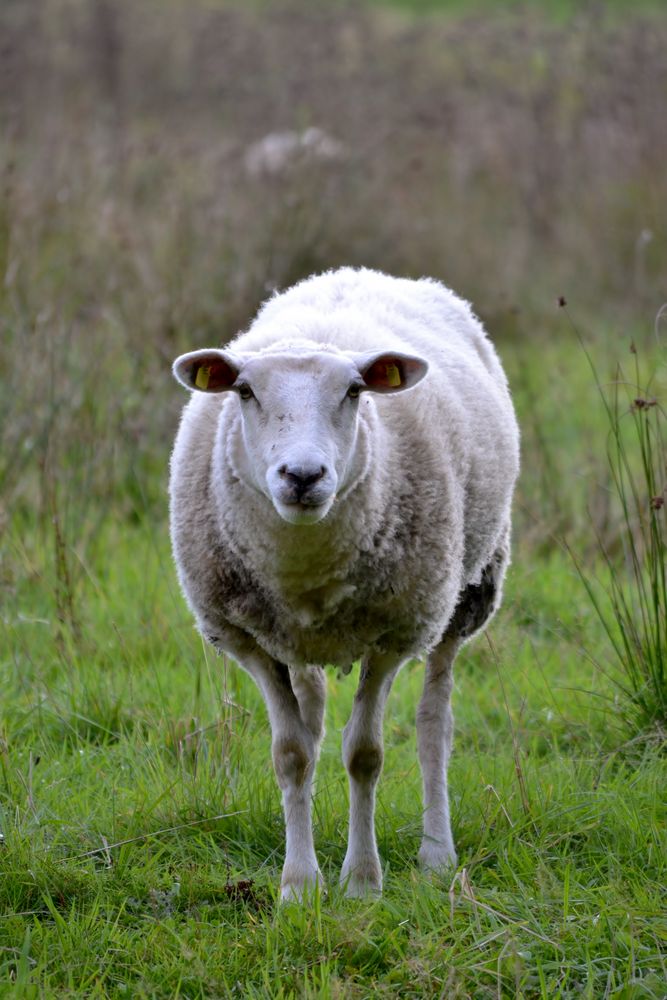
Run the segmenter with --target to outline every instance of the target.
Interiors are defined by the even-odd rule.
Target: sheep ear
[[[426,374],[428,370],[428,363],[423,359],[419,357],[396,352],[389,352],[380,354],[367,355],[357,361],[357,366],[364,382],[365,388],[372,391],[383,393],[392,393],[408,389],[417,384]]]
[[[175,378],[187,388],[206,392],[217,393],[231,389],[237,378],[242,362],[229,353],[214,349],[205,349],[184,354],[177,358],[173,365],[173,371]]]

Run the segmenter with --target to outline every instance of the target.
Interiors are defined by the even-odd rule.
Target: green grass
[[[635,362],[633,372],[627,377],[620,364],[611,387],[605,388],[597,381],[609,429],[607,455],[612,477],[612,495],[620,511],[619,540],[623,555],[615,557],[603,539],[598,541],[607,572],[601,598],[599,582],[581,564],[577,563],[589,597],[604,627],[623,674],[622,694],[638,728],[658,727],[665,733],[667,722],[667,519],[663,516],[667,486],[667,415],[654,391],[660,385],[654,372],[647,381],[642,378],[636,346],[632,345]]]
[[[144,522],[134,526],[106,524],[74,585],[77,632],[58,620],[54,560],[22,533],[9,534],[9,549],[33,571],[4,606],[2,639],[3,735],[1,785],[0,975],[14,996],[394,996],[600,996],[661,997],[666,924],[660,922],[665,866],[665,760],[648,744],[627,745],[613,705],[614,690],[582,650],[600,647],[602,632],[567,556],[555,553],[538,563],[519,552],[510,575],[505,610],[485,638],[464,652],[459,663],[455,701],[457,736],[451,775],[453,821],[461,863],[456,880],[428,882],[415,867],[421,812],[413,720],[422,667],[408,665],[395,685],[387,710],[385,771],[381,782],[377,826],[387,878],[383,900],[358,904],[342,899],[336,885],[345,842],[346,788],[339,736],[351,706],[355,679],[330,677],[328,722],[315,803],[315,835],[329,894],[302,908],[275,904],[284,837],[279,796],[269,764],[270,742],[265,712],[250,680],[203,649],[177,591],[163,523]]]

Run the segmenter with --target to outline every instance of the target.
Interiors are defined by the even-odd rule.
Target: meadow
[[[0,207],[0,997],[400,997],[659,1000],[667,995],[665,885],[667,849],[666,687],[667,381],[663,304],[667,299],[667,136],[665,129],[667,18],[659,5],[480,4],[471,14],[461,5],[371,5],[100,0],[34,0],[2,6]],[[386,887],[381,900],[345,901],[336,885],[346,836],[347,791],[339,744],[356,683],[330,669],[327,727],[314,800],[315,839],[328,890],[303,907],[277,905],[284,829],[264,707],[249,678],[204,646],[179,593],[168,542],[166,484],[169,453],[184,397],[170,374],[170,360],[185,349],[222,343],[245,325],[267,293],[313,271],[346,263],[439,278],[475,304],[506,365],[522,430],[522,474],[515,507],[514,553],[502,613],[458,661],[450,787],[459,869],[446,878],[425,879],[416,867],[422,800],[413,726],[422,673],[417,661],[403,668],[388,703],[377,824]],[[331,162],[297,158],[280,172],[255,176],[246,169],[247,148],[274,129],[325,128],[344,150]]]

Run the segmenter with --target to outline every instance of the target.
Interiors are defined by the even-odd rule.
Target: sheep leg
[[[422,772],[424,796],[423,837],[418,857],[421,864],[426,870],[439,870],[456,864],[456,853],[451,832],[447,782],[447,767],[452,745],[453,719],[450,702],[453,683],[453,663],[460,644],[459,637],[446,636],[429,656],[426,664],[424,691],[418,707],[416,723],[419,758]]]
[[[298,702],[302,719],[315,740],[318,751],[324,735],[324,714],[326,698],[326,680],[323,668],[318,666],[310,666],[305,668],[295,669],[290,668],[289,672],[291,685]]]
[[[319,756],[321,744],[325,733],[324,717],[327,689],[325,671],[321,666],[309,666],[305,668],[289,669],[292,688],[297,699],[302,719],[314,738],[315,744],[315,753],[311,789],[312,797],[316,792],[316,780],[315,769]]]
[[[505,526],[491,561],[482,571],[478,583],[467,585],[459,596],[459,600],[441,642],[429,656],[426,665],[424,692],[417,711],[417,738],[424,790],[424,834],[418,858],[425,869],[436,870],[455,865],[457,860],[451,832],[447,786],[447,766],[451,751],[453,731],[453,717],[450,704],[453,684],[453,664],[460,645],[486,626],[500,603],[503,579],[509,558],[509,526]]]
[[[311,812],[312,782],[317,756],[318,740],[311,726],[317,719],[317,707],[307,709],[305,722],[290,681],[290,673],[287,667],[275,661],[245,658],[243,665],[257,683],[266,702],[272,733],[272,753],[275,772],[282,794],[286,831],[286,849],[281,881],[281,900],[299,900],[318,883],[324,884],[314,849]]]
[[[348,844],[340,879],[348,897],[360,897],[382,891],[382,870],[376,842],[374,821],[376,785],[383,765],[383,717],[386,700],[399,666],[395,657],[370,657],[362,663],[359,687],[356,693],[352,714],[343,732],[343,760],[349,775],[349,791],[350,795]]]

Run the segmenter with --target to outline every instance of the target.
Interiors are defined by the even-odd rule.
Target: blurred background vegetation
[[[243,4],[216,0],[7,0],[1,7],[0,316],[0,488],[5,517],[48,508],[45,473],[69,476],[76,505],[105,498],[129,518],[149,506],[153,516],[164,511],[163,469],[181,399],[170,381],[169,361],[183,349],[223,342],[246,324],[265,295],[317,270],[348,263],[410,276],[435,275],[472,302],[506,357],[518,398],[530,412],[525,437],[529,491],[554,528],[576,520],[566,497],[553,501],[564,458],[579,430],[562,413],[581,397],[583,361],[562,350],[569,333],[555,303],[564,294],[588,334],[600,334],[623,354],[631,337],[650,337],[655,313],[667,295],[667,123],[667,19],[658,3],[425,3],[365,4],[288,2]],[[298,145],[279,166],[253,163],[258,144],[275,133],[307,134],[308,128],[324,131],[329,152]],[[87,521],[76,514],[78,545],[84,541]]]

